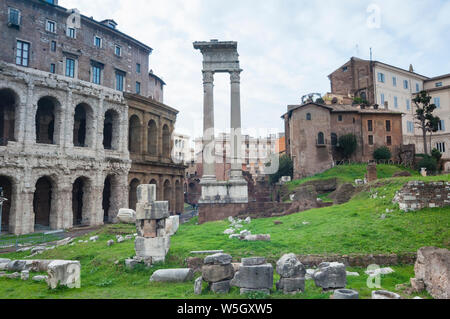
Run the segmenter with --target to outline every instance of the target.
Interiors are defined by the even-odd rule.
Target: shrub
[[[378,161],[383,160],[387,160],[391,159],[392,155],[390,150],[388,147],[384,146],[383,146],[376,149],[373,154],[374,159]]]
[[[426,168],[428,174],[433,174],[436,172],[437,168],[437,163],[436,159],[430,156],[424,156],[422,160],[419,161],[418,168],[420,172],[421,168]]]
[[[431,156],[435,159],[438,164],[442,157],[442,156],[441,152],[438,149],[434,148],[431,153]]]
[[[351,157],[351,156],[355,151],[357,147],[357,140],[355,135],[353,134],[348,134],[339,137],[339,145],[337,149],[341,154],[343,157],[347,159]]]
[[[274,184],[278,182],[280,178],[284,176],[288,176],[293,177],[293,163],[291,159],[288,155],[287,156],[286,154],[279,157],[279,168],[277,172],[273,174],[269,175],[269,180],[270,184]],[[270,166],[270,163],[267,163],[266,166]]]
[[[315,102],[316,103],[321,104],[325,104],[325,102],[323,98],[317,98]]]

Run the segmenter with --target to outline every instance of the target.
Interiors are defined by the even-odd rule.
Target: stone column
[[[231,129],[230,140],[231,162],[231,174],[230,179],[235,180],[242,180],[242,167],[241,142],[242,138],[241,129],[241,122],[240,99],[240,74],[241,70],[230,72],[231,90]]]
[[[214,131],[214,97],[213,93],[214,87],[213,80],[214,82],[214,73],[211,71],[203,71],[204,100],[203,117],[203,179],[208,180],[216,180],[215,165],[215,154],[214,150],[215,146]]]

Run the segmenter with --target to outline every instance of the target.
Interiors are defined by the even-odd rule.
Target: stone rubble
[[[28,270],[23,270],[21,273],[21,280],[25,280],[24,281],[28,280],[30,275]]]
[[[341,263],[335,262],[327,263],[329,262],[325,262],[320,264],[318,269],[314,272],[314,276],[313,278],[315,282],[316,286],[320,287],[325,290],[332,289],[341,288],[345,288],[346,284],[346,269],[345,265]]]
[[[107,242],[107,246],[111,246],[114,245],[115,241],[113,240],[108,240]]]
[[[250,258],[242,258],[241,263],[243,264],[239,267],[239,271],[235,273],[234,277],[230,283],[232,286],[236,286],[240,288],[240,293],[243,294],[250,292],[260,292],[264,293],[269,294],[273,286],[273,267],[270,263],[266,263],[265,258],[259,257],[252,257]]]
[[[35,275],[37,276],[33,276],[32,279],[34,281],[40,282],[43,281],[47,281],[48,277],[49,276],[41,275]]]
[[[202,291],[202,287],[203,279],[201,276],[197,278],[194,283],[194,294],[199,295],[200,295]]]
[[[48,285],[51,289],[55,289],[59,286],[65,286],[69,288],[81,288],[81,279],[80,274],[81,270],[81,266],[79,261],[62,260],[56,260],[51,262],[48,266],[48,279],[47,281]]]
[[[210,290],[216,293],[228,293],[230,288],[230,284],[231,280],[235,274],[233,265],[231,264],[232,258],[230,255],[222,253],[217,253],[217,254],[206,256],[204,260],[204,264],[202,267],[202,280],[208,282]],[[194,290],[196,285],[202,285],[196,282],[194,285]]]
[[[136,222],[136,213],[134,210],[125,208],[121,208],[118,213],[117,218],[120,223],[133,224]]]
[[[300,292],[304,292],[305,288],[305,276],[306,272],[305,268],[301,262],[297,258],[295,254],[285,254],[277,261],[276,268],[277,273],[280,275],[280,280],[276,284],[277,290],[283,291],[284,294],[295,294]]]
[[[188,268],[181,268],[177,269],[161,269],[154,272],[150,278],[150,282],[184,282],[193,279],[194,273],[192,269]]]

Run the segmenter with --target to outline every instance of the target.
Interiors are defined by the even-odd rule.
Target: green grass
[[[227,295],[216,295],[206,291],[199,296],[193,294],[193,281],[185,283],[150,283],[149,278],[156,269],[185,267],[184,261],[191,250],[209,250],[222,249],[233,256],[234,261],[239,261],[241,257],[264,256],[273,263],[285,253],[307,254],[396,253],[415,252],[418,248],[431,245],[450,249],[450,208],[427,209],[416,212],[403,213],[392,202],[393,195],[408,180],[422,180],[427,181],[450,180],[450,175],[433,177],[409,177],[384,179],[369,187],[346,204],[311,210],[283,217],[260,219],[254,219],[250,225],[243,225],[254,233],[271,233],[271,242],[247,242],[229,239],[223,232],[228,226],[227,220],[197,225],[197,218],[180,226],[179,232],[171,238],[171,247],[165,264],[155,266],[149,269],[142,267],[132,270],[125,269],[124,260],[134,255],[134,243],[130,240],[107,248],[106,242],[117,234],[130,234],[136,232],[133,225],[109,225],[80,239],[87,239],[94,234],[99,234],[100,238],[96,243],[78,243],[78,237],[75,245],[60,247],[40,255],[41,259],[68,259],[79,260],[82,266],[81,279],[82,289],[59,289],[55,291],[48,290],[45,283],[24,282],[20,280],[0,278],[0,298],[174,298],[179,299],[202,298],[245,298],[249,296],[240,296],[238,288],[232,288],[231,293]],[[381,282],[382,288],[395,292],[395,285],[409,282],[409,278],[414,277],[414,270],[412,265],[403,266],[393,267],[395,273],[383,277]],[[358,271],[361,277],[348,277],[348,288],[353,288],[359,291],[362,298],[370,298],[371,291],[366,284],[367,276],[362,268],[352,268],[348,271]],[[324,294],[308,280],[305,293],[293,296],[273,292],[269,298],[302,298],[307,299],[328,298],[330,293]],[[26,257],[29,253],[8,253],[0,257],[17,259]],[[381,214],[386,214],[386,209],[394,209],[384,221],[380,219]],[[284,224],[274,225],[274,220],[280,220]],[[379,194],[376,199],[370,198],[373,193]],[[386,169],[384,174],[395,169]],[[426,293],[421,297],[429,297]]]

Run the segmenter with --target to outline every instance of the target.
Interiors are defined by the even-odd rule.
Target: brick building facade
[[[1,0],[0,5],[0,30],[2,37],[0,44],[0,184],[8,199],[2,212],[2,229],[17,234],[24,234],[43,229],[65,229],[80,225],[100,226],[105,222],[115,222],[119,207],[128,207],[130,184],[139,175],[147,178],[158,177],[158,184],[167,186],[160,199],[169,193],[173,212],[178,212],[180,193],[176,191],[177,182],[182,185],[183,168],[172,164],[168,156],[162,156],[158,146],[163,145],[164,155],[171,152],[170,136],[176,119],[176,111],[162,104],[164,82],[149,72],[148,58],[152,49],[118,30],[113,19],[99,22],[57,5],[57,1],[17,0]],[[156,157],[150,160],[151,165],[145,165],[146,160],[136,155],[137,151],[128,152],[136,136],[129,136],[129,124],[137,115],[143,121],[151,114],[156,114],[157,125],[150,130],[141,122],[144,131],[157,136]],[[141,108],[142,113],[138,115],[139,104],[145,104]],[[135,174],[131,179],[130,171]]]

